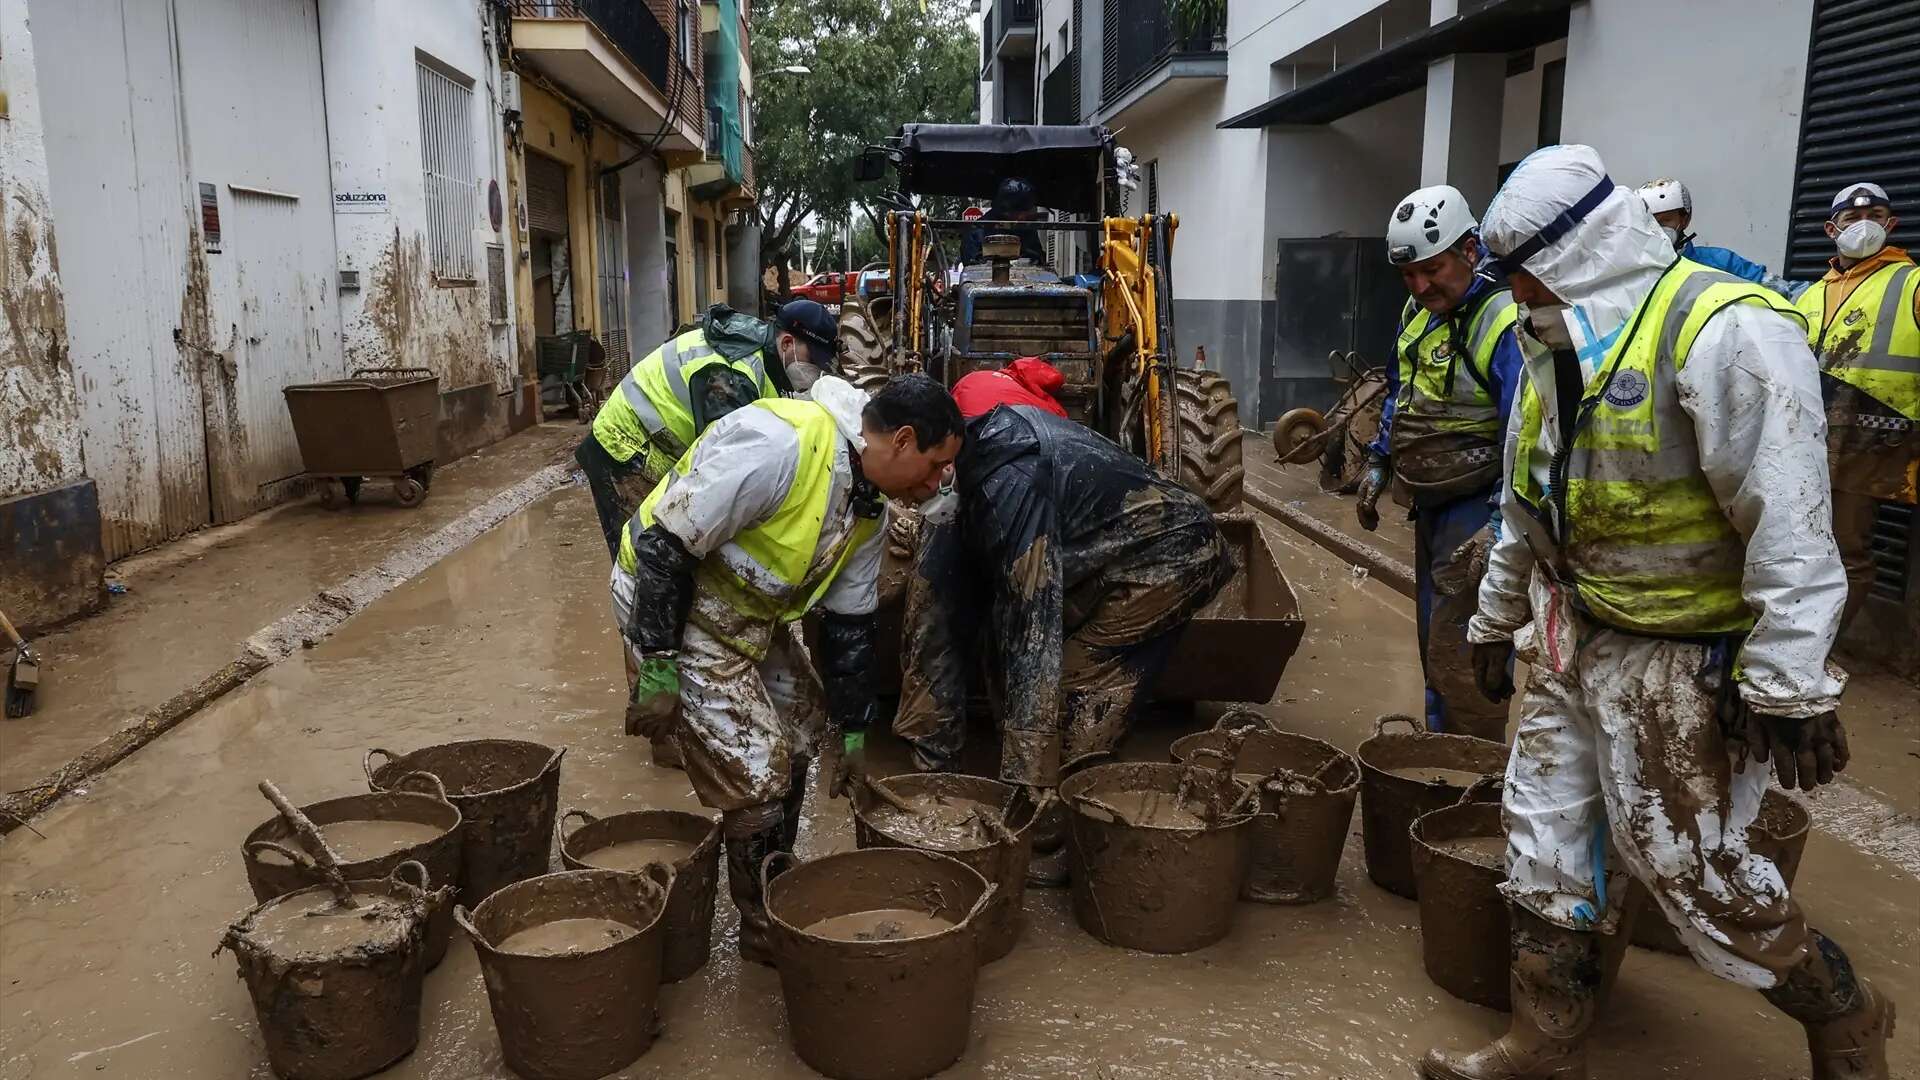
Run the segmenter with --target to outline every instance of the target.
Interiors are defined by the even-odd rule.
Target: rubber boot
[[[1033,826],[1032,850],[1026,875],[1027,886],[1037,888],[1062,888],[1070,884],[1067,866],[1067,821],[1064,803],[1054,799]]]
[[[1887,1080],[1889,1074],[1885,1048],[1894,1026],[1894,1003],[1855,974],[1850,961],[1838,945],[1817,931],[1810,931],[1813,942],[1806,959],[1789,973],[1780,986],[1762,993],[1775,1007],[1801,1023],[1806,1031],[1812,1063],[1812,1080]]]
[[[780,803],[768,803],[723,814],[722,827],[727,861],[729,892],[739,914],[739,952],[743,959],[760,964],[773,965],[770,923],[766,910],[761,877],[762,866],[769,854],[782,849],[784,834],[783,808]]]
[[[1469,1052],[1431,1050],[1420,1068],[1425,1080],[1584,1080],[1588,1077],[1584,1039],[1597,1011],[1597,993],[1601,980],[1601,949],[1598,934],[1560,928],[1517,906],[1512,908],[1511,1025],[1508,1033],[1483,1048]]]
[[[788,794],[782,799],[781,849],[790,854],[795,852],[809,777],[810,758],[797,758],[793,760]]]

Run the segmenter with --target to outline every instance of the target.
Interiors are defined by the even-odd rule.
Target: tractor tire
[[[1230,383],[1216,371],[1179,368],[1175,373],[1176,408],[1179,431],[1180,473],[1183,484],[1203,497],[1211,511],[1220,512],[1238,509],[1243,501],[1245,474],[1241,444],[1243,433]]]
[[[881,328],[867,302],[856,296],[846,298],[841,307],[839,319],[840,353],[838,359],[841,377],[870,394],[884,386],[890,377],[891,371],[887,359],[888,346],[881,336]]]

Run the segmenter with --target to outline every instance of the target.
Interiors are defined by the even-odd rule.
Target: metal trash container
[[[439,378],[424,368],[357,368],[347,379],[288,386],[283,391],[307,476],[322,481],[321,502],[330,507],[356,502],[362,481],[368,477],[391,478],[396,499],[403,506],[415,506],[427,497],[437,445]]]

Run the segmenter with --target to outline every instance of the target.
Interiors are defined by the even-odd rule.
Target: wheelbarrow
[[[575,331],[566,334],[542,337],[536,341],[537,369],[544,408],[549,391],[557,391],[557,405],[573,409],[580,423],[585,424],[592,421],[603,398],[603,384],[607,368],[607,350],[587,331]]]
[[[356,503],[363,481],[370,477],[390,480],[397,503],[411,508],[424,500],[430,487],[438,436],[439,378],[427,369],[416,367],[357,368],[346,380],[288,386],[283,391],[307,477],[320,482],[321,504],[330,508]]]
[[[1271,433],[1275,449],[1282,464],[1303,464],[1318,458],[1322,465],[1319,483],[1321,490],[1345,494],[1354,491],[1367,463],[1366,447],[1377,437],[1386,393],[1386,371],[1381,367],[1368,365],[1358,352],[1334,350],[1329,353],[1330,378],[1346,387],[1332,409],[1325,414],[1310,408],[1294,408],[1280,417]]]

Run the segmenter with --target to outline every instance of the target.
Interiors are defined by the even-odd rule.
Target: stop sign
[[[962,219],[968,221],[973,221],[978,220],[984,216],[983,211],[979,206],[968,206],[963,210]]]

